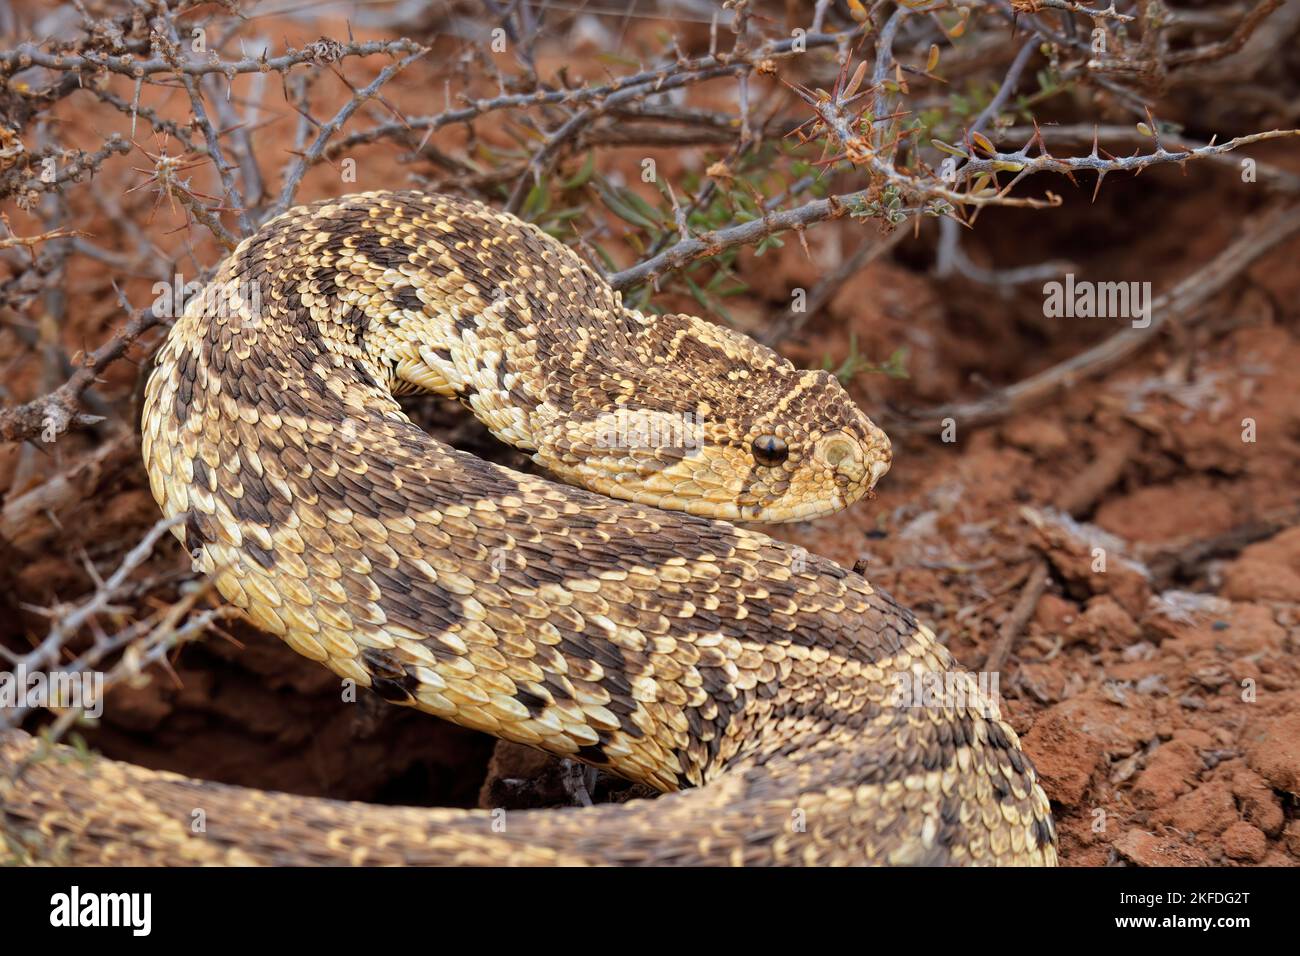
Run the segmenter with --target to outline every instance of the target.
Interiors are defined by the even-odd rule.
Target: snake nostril
[[[820,457],[825,463],[839,478],[855,483],[861,481],[866,474],[863,451],[861,445],[844,435],[834,435],[823,440],[818,450]]]

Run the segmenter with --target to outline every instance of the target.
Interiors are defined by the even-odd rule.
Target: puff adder
[[[925,626],[856,573],[730,521],[785,521],[831,513],[865,496],[890,464],[890,443],[825,372],[804,372],[745,337],[689,316],[647,316],[629,308],[577,255],[532,226],[471,201],[411,192],[373,192],[291,209],[242,243],[172,329],[148,383],[141,435],[151,490],[195,564],[254,624],[388,700],[648,783],[666,793],[658,799],[571,810],[489,812],[369,806],[224,786],[109,761],[38,760],[0,795],[5,830],[49,840],[76,862],[175,863],[1054,864],[1057,852],[1048,803],[1015,735]],[[419,389],[454,397],[565,485],[496,466],[436,442],[407,419],[393,395]],[[29,737],[0,741],[0,774],[32,749]],[[897,695],[936,677],[947,692],[924,701]],[[206,833],[190,832],[194,809],[204,810]]]

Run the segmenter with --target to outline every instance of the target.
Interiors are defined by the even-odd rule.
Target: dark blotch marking
[[[398,703],[406,703],[412,700],[412,695],[406,691],[400,682],[384,678],[371,676],[371,689],[383,699],[389,702]]]
[[[543,683],[552,696],[557,701],[565,701],[573,699],[572,695],[558,682],[553,680],[549,674],[547,678]],[[556,580],[559,580],[557,576]]]
[[[371,689],[386,701],[397,703],[407,703],[413,699],[413,694],[420,684],[414,675],[407,673],[401,662],[392,654],[381,649],[367,648],[361,652],[361,660],[370,672],[372,681]]]
[[[185,523],[185,547],[192,552],[201,546],[215,542],[216,538],[208,516],[191,510],[187,513]]]
[[[547,701],[539,695],[525,689],[519,689],[516,694],[516,698],[528,711],[531,717],[538,717],[545,709],[547,705]]]
[[[276,564],[276,559],[273,552],[268,550],[264,549],[252,541],[246,539],[243,543],[242,549],[249,554],[260,564],[265,568],[269,570],[274,568]]]
[[[922,765],[925,770],[933,772],[942,769],[946,762],[942,752],[938,747],[931,747],[926,749],[922,755]]]
[[[250,468],[244,468],[239,475],[244,493],[238,497],[223,493],[222,498],[238,521],[251,525],[258,525],[268,530],[281,524],[288,516],[288,505],[278,493],[273,493],[267,483],[265,476],[260,477]]]
[[[1054,846],[1056,842],[1056,838],[1055,827],[1051,820],[1035,819],[1032,827],[1034,835],[1040,847]]]
[[[475,316],[462,311],[457,314],[454,323],[456,330],[463,335],[466,331],[476,331],[478,327]]]
[[[955,722],[954,742],[959,746],[972,746],[977,739],[973,722],[969,715],[961,714]]]
[[[177,360],[177,392],[175,400],[175,413],[178,421],[183,424],[188,421],[193,399],[193,391],[197,370],[197,358],[191,348],[183,348]]]
[[[964,830],[961,824],[961,800],[955,795],[949,795],[944,798],[940,813],[940,825],[936,838],[936,845],[947,850],[964,842]]]
[[[945,825],[954,826],[960,822],[960,799],[954,795],[947,795],[944,799],[941,808],[940,819]]]
[[[350,360],[350,365],[360,380],[373,389],[378,390],[380,387],[373,377],[369,369],[363,361],[354,358]]]
[[[215,491],[216,487],[215,482],[212,482],[210,471],[205,461],[200,457],[194,457],[192,464],[195,484],[209,491]]]
[[[1012,749],[1010,741],[1005,732],[999,724],[993,721],[988,721],[986,724],[989,745],[997,749],[1008,751]]]
[[[360,346],[369,328],[370,321],[364,311],[354,306],[340,316],[340,322],[348,333],[352,343]]]
[[[411,286],[403,286],[392,290],[391,300],[398,308],[415,313],[422,313],[425,304],[420,300],[416,289]]]
[[[1013,796],[1012,791],[1008,783],[1000,773],[994,773],[990,775],[991,785],[995,795],[1000,802],[1006,802]]]

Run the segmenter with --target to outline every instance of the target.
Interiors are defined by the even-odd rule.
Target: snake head
[[[893,462],[891,440],[855,404],[834,376],[824,371],[795,372],[787,391],[767,412],[760,411],[748,425],[745,436],[726,456],[734,468],[748,468],[735,499],[735,520],[782,522],[812,519],[842,510],[868,495]]]
[[[766,523],[806,520],[840,511],[867,495],[892,464],[890,439],[859,409],[833,375],[823,371],[801,371],[746,338],[751,353],[765,360],[722,369],[714,362],[715,375],[675,382],[670,369],[656,369],[628,390],[637,400],[607,404],[579,420],[569,419],[552,442],[542,442],[535,459],[565,481],[608,496],[715,519]]]

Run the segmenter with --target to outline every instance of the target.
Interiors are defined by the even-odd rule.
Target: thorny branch
[[[0,237],[0,323],[23,350],[55,352],[54,370],[1,395],[0,440],[86,455],[75,433],[93,425],[123,442],[133,427],[132,394],[98,395],[104,372],[175,312],[135,308],[112,336],[92,351],[60,324],[67,309],[46,309],[83,261],[117,270],[123,285],[163,278],[183,265],[199,277],[264,221],[300,198],[406,185],[457,191],[514,211],[577,248],[636,306],[649,307],[651,289],[688,290],[712,310],[742,247],[763,251],[817,227],[847,235],[854,251],[820,278],[803,313],[787,310],[759,335],[772,343],[792,335],[851,277],[908,236],[932,237],[931,218],[940,220],[939,270],[954,262],[969,280],[999,283],[1057,266],[1044,262],[1013,275],[975,268],[961,247],[982,208],[1005,207],[1049,211],[1061,201],[1051,187],[1089,171],[1098,190],[1106,175],[1203,160],[1226,173],[1234,152],[1296,136],[1294,107],[1257,114],[1285,34],[1270,38],[1269,23],[1295,23],[1282,0],[1223,10],[1183,9],[1145,0],[1090,5],[1069,0],[936,0],[926,3],[739,3],[695,32],[669,15],[633,41],[608,33],[599,76],[548,65],[595,15],[523,3],[489,4],[476,19],[432,11],[415,35],[269,40],[259,17],[243,19],[233,4],[200,5],[181,0],[109,0],[91,14],[78,2],[53,35],[0,37],[0,196],[18,215]],[[1152,329],[1115,338],[1000,395],[919,415],[919,423],[947,413],[982,420],[1045,397],[1085,374],[1113,366],[1296,229],[1277,213],[1247,225],[1241,240],[1158,302]],[[1261,119],[1220,142],[1191,115],[1153,116],[1159,92],[1195,82],[1212,63],[1242,78],[1214,91],[1216,102]],[[189,617],[148,616],[95,643],[95,667],[128,644],[157,654],[215,619],[188,599],[172,606]],[[120,597],[163,532],[155,527],[90,600],[62,608],[41,648],[61,646]],[[1261,160],[1258,180],[1276,195],[1300,193],[1297,175]],[[614,148],[645,153],[641,182],[630,182],[606,162]],[[349,178],[344,169],[374,157],[380,173]],[[665,173],[654,165],[689,151],[693,159]],[[133,301],[157,291],[136,284]]]
[[[126,604],[154,586],[155,582],[137,580],[135,574],[152,555],[160,539],[169,532],[176,519],[158,521],[123,558],[120,565],[105,579],[91,565],[86,566],[96,588],[78,601],[37,610],[52,622],[46,637],[26,654],[15,654],[0,646],[0,658],[9,666],[29,673],[58,671],[78,675],[97,671],[103,673],[102,693],[123,682],[138,679],[147,668],[159,662],[177,646],[204,636],[216,623],[233,616],[233,608],[224,605],[191,613],[206,588],[193,588],[178,601],[141,618],[119,624],[110,634],[102,624],[123,618]],[[48,740],[57,740],[82,716],[81,709],[65,708],[47,732]],[[26,704],[0,710],[0,730],[18,726],[30,709]],[[93,706],[94,701],[82,700],[81,708]]]
[[[162,320],[148,309],[139,311],[106,342],[89,355],[68,381],[51,393],[22,405],[0,409],[0,441],[25,441],[39,437],[43,442],[53,442],[72,427],[91,425],[104,419],[81,412],[80,399],[102,371],[125,354],[130,346],[146,332]]]
[[[1300,204],[1274,209],[1207,264],[1200,265],[1172,289],[1156,297],[1151,306],[1151,321],[1143,327],[1127,326],[1096,346],[1013,385],[973,401],[908,413],[898,417],[897,427],[918,430],[934,429],[946,419],[958,420],[968,425],[984,424],[1051,399],[1055,394],[1089,377],[1096,376],[1114,368],[1139,349],[1153,341],[1157,333],[1175,321],[1189,319],[1259,257],[1300,233]]]

